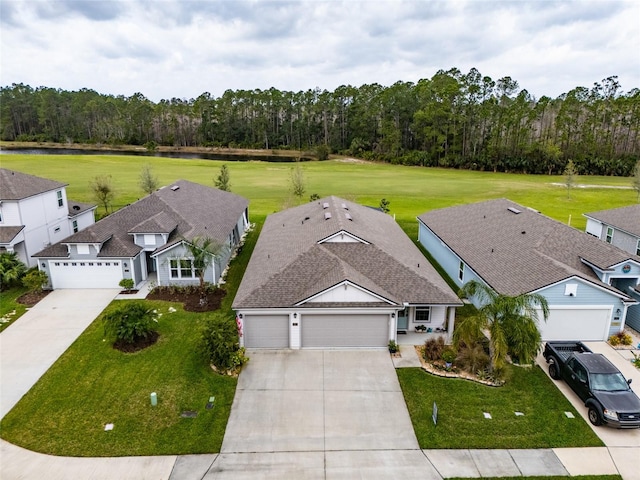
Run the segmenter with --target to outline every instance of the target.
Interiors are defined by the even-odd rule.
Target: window
[[[430,322],[430,307],[417,307],[415,311],[415,314],[414,323],[421,323]]]
[[[2,212],[0,209],[0,223],[3,223],[2,216]]]
[[[64,204],[62,192],[61,190],[60,190],[56,192],[57,197],[58,207],[63,207]]]
[[[640,240],[637,241],[636,250],[636,255],[640,256]]]
[[[78,231],[78,224],[77,220],[74,220],[72,223],[73,233],[77,233]]]
[[[612,243],[613,233],[613,228],[611,227],[607,227],[606,231],[606,235],[605,240],[607,243]]]
[[[193,266],[193,261],[190,259],[170,259],[170,278],[174,279],[189,278],[195,278],[195,272]]]
[[[461,261],[459,263],[459,270],[458,277],[460,281],[463,281],[464,275],[464,263],[465,262]]]

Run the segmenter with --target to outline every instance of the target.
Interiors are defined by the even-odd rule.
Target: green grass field
[[[321,196],[335,195],[369,205],[377,206],[383,197],[390,201],[391,212],[409,233],[417,229],[415,218],[428,210],[489,199],[504,197],[540,211],[544,214],[565,223],[571,219],[571,225],[582,230],[586,223],[582,213],[628,205],[637,202],[636,193],[630,187],[632,179],[616,177],[578,177],[576,183],[592,186],[588,188],[573,188],[569,199],[562,176],[541,176],[399,166],[338,160],[302,163],[306,181],[306,192],[302,201],[307,201],[310,195],[316,193]],[[163,186],[180,178],[212,186],[223,162],[229,166],[232,191],[250,199],[250,216],[255,220],[297,203],[290,193],[291,163],[246,162],[231,162],[109,155],[47,155],[3,154],[0,158],[3,167],[68,183],[67,194],[71,199],[87,202],[95,202],[88,185],[96,175],[111,175],[116,196],[114,206],[121,207],[143,196],[138,186],[139,172],[145,163],[150,164]]]

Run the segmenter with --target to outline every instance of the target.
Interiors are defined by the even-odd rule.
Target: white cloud
[[[554,97],[577,86],[588,86],[610,75],[618,75],[624,90],[640,87],[640,2],[611,0],[561,1],[419,1],[285,1],[71,0],[60,1],[4,0],[0,1],[1,45],[0,85],[20,83],[73,90],[87,87],[104,93],[130,95],[138,91],[155,101],[171,97],[194,98],[206,91],[218,96],[228,89],[278,89],[298,91],[317,87],[330,90],[344,84],[380,83],[384,85],[430,77],[438,70],[456,67],[466,73],[472,66],[495,80],[509,75],[533,95]]]

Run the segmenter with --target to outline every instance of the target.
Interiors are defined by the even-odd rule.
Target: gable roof
[[[65,187],[67,184],[61,182],[2,168],[0,168],[0,200],[19,200],[60,188]]]
[[[392,217],[379,211],[332,196],[317,201],[272,214],[266,220],[234,301],[233,308],[265,308],[292,307],[344,281],[349,281],[393,303],[435,304],[458,305],[460,300],[396,223]],[[352,242],[336,243],[322,241],[343,232]]]
[[[98,257],[130,257],[136,255],[143,249],[134,243],[133,233],[170,233],[168,241],[162,248],[178,243],[184,239],[191,240],[196,237],[209,237],[223,244],[248,205],[248,200],[238,195],[184,180],[179,180],[170,187],[165,187],[136,202],[113,213],[85,229],[38,253],[33,257],[67,257],[66,245],[74,243],[99,243],[103,244]]]
[[[11,241],[25,228],[24,224],[19,226],[0,226],[0,244],[6,244],[11,243]]]
[[[620,230],[627,232],[632,235],[640,238],[640,204],[636,204],[630,206],[613,209],[605,210],[584,214],[585,217],[596,220]]]
[[[640,258],[599,240],[592,236],[549,218],[539,213],[505,199],[499,199],[477,203],[435,210],[420,215],[418,219],[426,226],[452,250],[476,273],[497,292],[508,295],[515,295],[532,292],[571,277],[576,276],[621,295],[619,291],[601,281],[586,262],[602,270],[606,270],[625,261],[631,260],[640,263]]]

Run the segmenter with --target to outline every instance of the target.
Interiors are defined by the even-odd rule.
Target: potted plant
[[[425,325],[419,325],[415,326],[415,331],[419,333],[423,333],[426,332],[427,328]]]
[[[441,356],[442,359],[445,363],[445,365],[447,369],[451,368],[452,364],[456,357],[456,353],[453,349],[449,347],[444,350]]]

